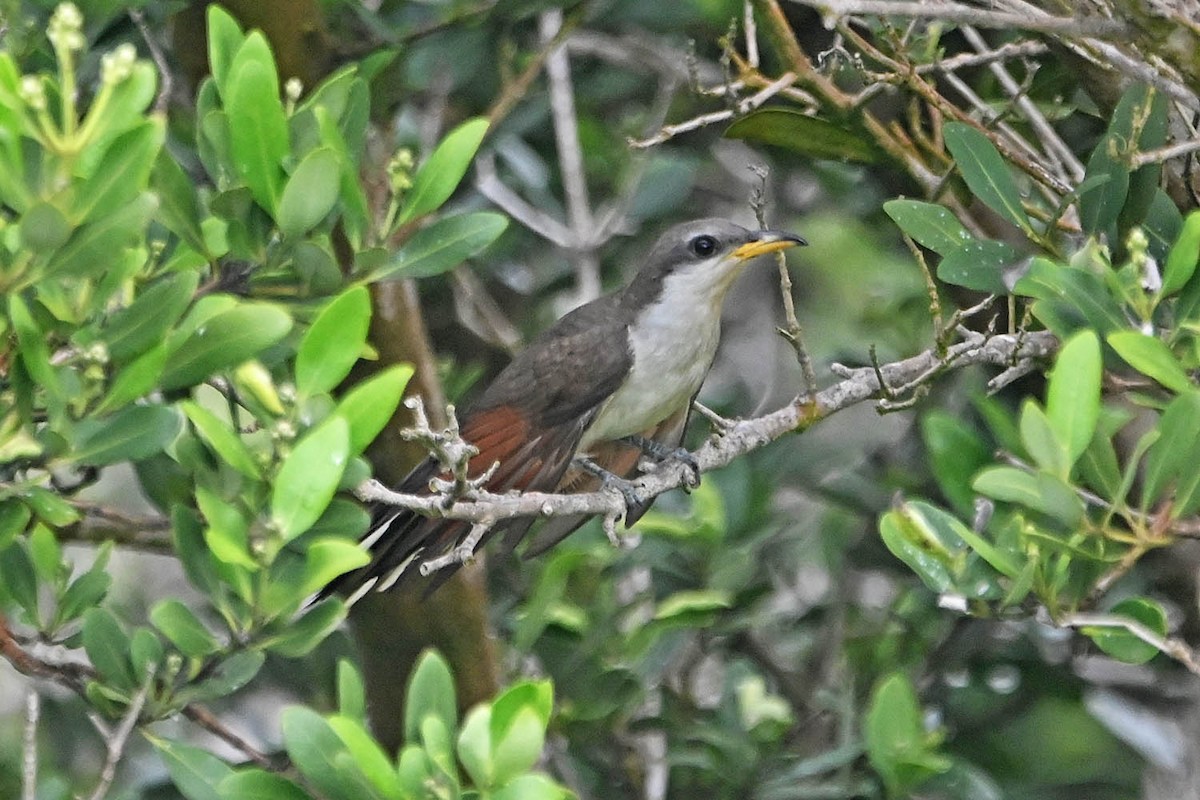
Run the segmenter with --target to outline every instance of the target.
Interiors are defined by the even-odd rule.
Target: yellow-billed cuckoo
[[[657,242],[627,287],[574,309],[528,344],[461,417],[461,437],[480,451],[469,460],[468,476],[477,476],[499,463],[484,488],[497,493],[512,491],[573,492],[594,490],[606,479],[632,476],[644,451],[660,456],[678,452],[693,400],[711,366],[718,345],[722,302],[746,260],[807,242],[795,235],[771,230],[752,231],[721,219],[705,219],[673,226]],[[371,529],[362,541],[372,552],[371,564],[339,578],[322,593],[385,590],[416,563],[438,557],[458,545],[471,529],[469,522],[427,518],[395,506],[380,505],[373,508]],[[543,526],[532,549],[540,552],[565,537],[585,521],[580,515],[553,518]],[[413,470],[398,486],[399,492],[424,493],[442,468],[432,457]],[[509,545],[517,544],[534,520],[518,519],[498,524],[477,545],[504,529]],[[626,525],[632,525],[651,505],[627,493]],[[437,574],[440,583],[454,571],[448,567]]]

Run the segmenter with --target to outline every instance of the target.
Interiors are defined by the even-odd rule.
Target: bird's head
[[[790,233],[773,230],[751,230],[723,219],[711,218],[679,224],[669,229],[659,238],[628,290],[634,302],[652,302],[668,295],[686,297],[689,305],[706,301],[719,308],[726,292],[745,264],[755,257],[808,243],[802,238]]]

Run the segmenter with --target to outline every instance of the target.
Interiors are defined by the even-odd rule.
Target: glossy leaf
[[[1060,437],[1044,411],[1033,398],[1026,398],[1022,405],[1019,420],[1019,427],[1022,444],[1026,452],[1038,467],[1065,478],[1069,473],[1072,463],[1066,442]]]
[[[1080,630],[1095,642],[1099,648],[1112,657],[1129,664],[1139,664],[1147,662],[1160,652],[1158,648],[1144,641],[1126,629],[1118,626],[1086,626]],[[1144,597],[1131,597],[1122,601],[1109,610],[1108,615],[1127,618],[1140,624],[1159,637],[1165,637],[1167,633],[1167,621],[1165,611],[1159,603]]]
[[[758,109],[749,113],[732,123],[722,134],[727,138],[744,140],[781,147],[814,159],[828,159],[851,163],[877,163],[880,159],[880,151],[871,141],[829,121],[787,108],[770,107]]]
[[[1085,330],[1065,342],[1060,349],[1050,376],[1047,391],[1046,414],[1057,440],[1067,448],[1068,467],[1077,460],[1091,441],[1099,418],[1101,381],[1103,372],[1099,339],[1093,331]]]
[[[1059,477],[1043,472],[1031,474],[1012,467],[997,466],[983,471],[974,479],[973,486],[978,492],[998,500],[1014,503],[1056,519],[1069,529],[1078,524],[1084,513],[1083,503],[1071,488]]]
[[[108,147],[91,176],[76,187],[72,215],[80,224],[100,215],[109,214],[131,200],[146,187],[157,156],[164,143],[166,131],[164,119],[152,117],[117,137]]]
[[[100,275],[113,261],[115,255],[122,252],[142,236],[157,205],[157,198],[149,192],[143,192],[110,213],[94,219],[74,231],[69,240],[52,257],[47,267],[46,275],[58,278],[81,279]]]
[[[327,598],[310,607],[302,617],[286,626],[282,632],[271,637],[265,646],[272,652],[285,657],[296,658],[306,656],[341,624],[346,617],[347,609],[342,600],[335,598]]]
[[[353,663],[345,659],[340,659],[337,665],[337,687],[338,709],[341,715],[363,722],[366,720],[366,695],[362,677]]]
[[[184,655],[194,658],[202,658],[216,652],[221,645],[195,614],[178,600],[168,599],[159,602],[152,608],[149,616],[152,623]]]
[[[285,746],[293,764],[320,793],[331,800],[359,800],[376,796],[348,754],[346,746],[324,718],[310,709],[300,706],[293,706],[284,710],[281,720]]]
[[[1114,238],[1117,234],[1116,223],[1127,198],[1130,181],[1130,170],[1125,160],[1120,157],[1121,138],[1107,133],[1095,146],[1087,163],[1085,177],[1089,179],[1103,176],[1106,180],[1089,191],[1082,193],[1079,199],[1080,219],[1084,232],[1095,235],[1104,234]]]
[[[270,503],[273,525],[286,542],[309,528],[319,518],[334,495],[349,458],[349,432],[347,423],[340,417],[334,415],[310,431],[298,442],[282,463],[275,479]]]
[[[1128,326],[1125,316],[1102,281],[1094,274],[1084,269],[1067,266],[1042,258],[1034,258],[1028,271],[1015,286],[1014,293],[1034,297],[1051,305],[1056,312],[1051,319],[1066,318],[1072,325],[1066,329],[1046,324],[1059,336],[1064,339],[1080,327],[1090,327],[1103,335],[1115,330],[1123,330]],[[1034,312],[1040,319],[1039,306],[1035,303]]]
[[[369,279],[375,281],[402,278],[430,277],[452,269],[486,248],[507,228],[508,220],[502,215],[491,212],[471,212],[442,219],[416,233],[380,267],[372,272]]]
[[[290,780],[276,774],[257,769],[250,769],[236,772],[223,779],[219,785],[219,795],[224,800],[311,800],[311,796]]]
[[[972,512],[975,494],[970,487],[970,477],[991,460],[992,452],[977,431],[958,416],[942,410],[934,410],[921,417],[921,432],[924,445],[929,455],[930,467],[942,493],[960,513],[967,514]]]
[[[241,474],[252,479],[260,479],[262,475],[258,462],[238,432],[234,430],[231,424],[199,404],[192,401],[182,401],[180,407],[205,443],[227,464]]]
[[[198,285],[199,275],[195,271],[168,275],[141,291],[131,305],[115,314],[101,334],[113,362],[123,363],[161,343],[166,333],[180,318],[191,302]]]
[[[232,774],[232,769],[223,761],[207,751],[171,740],[151,736],[148,737],[158,750],[176,787],[186,800],[222,800],[217,787]]]
[[[892,554],[908,565],[929,588],[939,594],[954,591],[962,564],[955,542],[942,540],[938,535],[938,531],[919,513],[912,509],[910,503],[886,513],[880,518],[879,529],[884,543]]]
[[[317,393],[329,392],[345,378],[363,352],[371,316],[371,300],[367,287],[359,285],[349,289],[336,297],[320,312],[300,342],[296,359],[296,387],[301,396],[310,396]]]
[[[947,146],[954,158],[971,192],[991,209],[1024,231],[1031,231],[1031,225],[1022,205],[1020,195],[1003,158],[987,136],[972,126],[957,122],[948,122],[943,127],[943,135]]]
[[[299,237],[314,227],[329,214],[337,201],[340,189],[341,165],[339,158],[331,148],[322,147],[309,152],[300,162],[284,186],[276,217],[281,232],[288,237]]]
[[[172,354],[162,380],[163,388],[167,390],[181,388],[197,384],[216,372],[236,366],[252,358],[283,338],[291,330],[292,320],[284,310],[266,303],[242,303],[203,322]]]
[[[947,283],[993,294],[1008,294],[1028,265],[1028,259],[1007,243],[993,240],[973,240],[952,250],[943,257],[937,268],[937,277]]]
[[[231,65],[245,38],[239,25],[226,9],[216,3],[208,7],[206,14],[209,67],[218,87],[224,90]]]
[[[403,797],[403,789],[399,778],[389,758],[378,742],[373,739],[362,722],[349,717],[334,715],[327,719],[328,724],[345,746],[357,769],[376,791],[378,797],[399,799]]]
[[[1121,358],[1140,372],[1175,392],[1182,393],[1194,388],[1194,384],[1177,358],[1161,340],[1137,331],[1128,330],[1111,333],[1107,338],[1109,344]]]
[[[397,224],[401,225],[437,209],[448,199],[457,187],[475,155],[489,127],[488,119],[480,117],[469,120],[456,128],[447,135],[417,172],[397,219]]]
[[[868,759],[887,785],[890,795],[897,797],[907,796],[909,791],[934,775],[949,770],[951,761],[933,749],[925,732],[923,715],[911,682],[902,673],[893,673],[880,680],[872,694],[864,725],[864,735]]]
[[[1183,227],[1168,254],[1163,274],[1162,295],[1167,296],[1180,290],[1189,282],[1196,271],[1197,264],[1200,259],[1200,211],[1192,211],[1184,221]]]
[[[1146,453],[1142,490],[1142,508],[1148,509],[1169,498],[1172,502],[1170,515],[1173,519],[1188,513],[1193,502],[1198,471],[1195,466],[1200,462],[1200,427],[1195,423],[1200,417],[1200,391],[1192,389],[1183,393],[1168,405],[1158,421],[1157,428],[1161,434]],[[1172,497],[1170,490],[1176,488]]]
[[[137,685],[129,658],[129,639],[111,612],[103,608],[94,608],[85,613],[82,631],[83,645],[90,661],[102,678],[119,689],[132,689]]]
[[[82,465],[99,466],[120,462],[143,459],[162,451],[180,433],[182,418],[173,408],[156,405],[143,406],[129,406],[106,418],[81,422],[77,428],[77,439],[68,460]]]
[[[952,252],[973,241],[973,237],[951,212],[943,205],[907,199],[895,199],[883,203],[883,209],[905,234],[921,245],[945,257]]]
[[[127,405],[151,392],[155,388],[165,368],[168,350],[165,343],[159,343],[132,361],[116,375],[108,391],[93,412],[98,415],[103,415]]]
[[[440,720],[447,730],[453,730],[457,725],[457,710],[454,680],[447,663],[436,651],[426,650],[421,655],[412,671],[405,695],[404,722],[405,741],[416,741],[419,735],[422,722],[427,716],[433,716]]]
[[[384,428],[398,407],[404,391],[413,374],[413,368],[405,363],[389,368],[357,384],[340,401],[334,412],[347,421],[349,427],[350,455],[354,456],[360,454]]]
[[[305,567],[303,581],[300,586],[299,594],[306,595],[319,591],[336,577],[370,563],[370,554],[356,543],[338,538],[325,538],[310,542],[305,553]]]
[[[260,31],[252,31],[234,57],[223,92],[229,123],[231,153],[235,169],[250,189],[256,202],[274,216],[277,211],[284,179],[282,166],[290,151],[287,123],[279,93],[279,79],[267,40]]]

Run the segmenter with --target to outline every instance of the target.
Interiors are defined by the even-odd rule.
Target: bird
[[[713,362],[719,342],[723,301],[745,263],[759,256],[808,243],[800,236],[776,230],[752,230],[717,217],[676,224],[661,235],[626,286],[574,309],[529,342],[460,416],[460,436],[479,451],[468,460],[468,478],[491,475],[481,482],[487,491],[582,492],[612,484],[626,495],[626,527],[641,517],[653,502],[639,499],[626,479],[636,472],[643,454],[662,460],[677,457],[695,467],[694,459],[681,446],[693,402]],[[398,506],[375,504],[371,509],[371,523],[361,542],[370,551],[371,562],[332,581],[320,595],[345,594],[351,602],[370,590],[385,591],[416,570],[413,565],[453,551],[473,529],[468,522],[425,517]],[[525,555],[541,553],[586,522],[584,515],[566,515],[545,521]],[[395,490],[405,493],[425,493],[444,469],[432,455],[408,474]],[[528,518],[504,521],[486,532],[475,548],[502,531],[510,549],[522,540],[534,521]],[[431,590],[451,575],[457,564],[438,570]]]

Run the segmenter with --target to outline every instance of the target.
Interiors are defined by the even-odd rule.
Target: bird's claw
[[[689,491],[699,486],[701,473],[700,465],[695,455],[684,447],[670,447],[658,441],[637,435],[628,437],[627,441],[661,463],[674,462],[682,464],[687,470],[684,480],[683,488]]]
[[[644,503],[633,483],[613,473],[586,457],[577,457],[574,462],[583,469],[596,477],[600,480],[602,489],[619,491],[625,502],[627,514]]]

